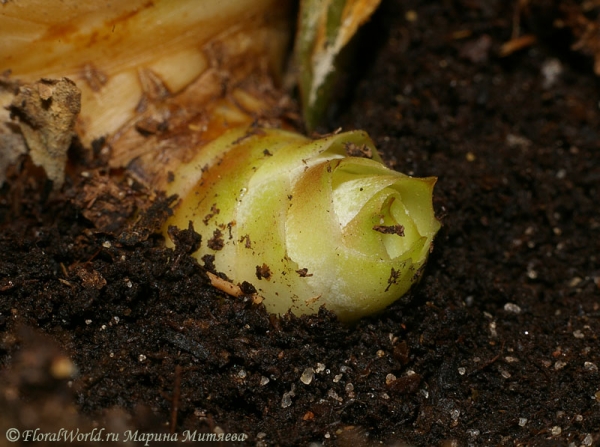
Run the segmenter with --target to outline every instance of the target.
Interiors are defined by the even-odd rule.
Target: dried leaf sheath
[[[82,91],[82,111],[77,124],[77,133],[87,147],[96,138],[112,134],[137,115],[139,111],[154,101],[179,93],[204,73],[211,70],[220,73],[223,83],[229,85],[252,72],[278,71],[289,41],[289,1],[259,0],[250,2],[229,0],[185,0],[174,2],[170,0],[113,2],[61,2],[57,0],[7,2],[0,5],[0,73],[10,69],[13,78],[32,83],[42,77],[58,78],[67,77],[74,81]]]

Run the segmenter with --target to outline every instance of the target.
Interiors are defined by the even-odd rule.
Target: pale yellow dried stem
[[[239,51],[252,46],[257,49],[245,63],[261,70],[281,66],[287,44],[289,2],[277,0],[255,0],[251,2],[238,0],[153,0],[135,0],[124,2],[91,1],[63,2],[59,0],[8,1],[0,5],[0,73],[10,69],[13,78],[32,83],[42,77],[51,78],[69,77],[82,90],[82,111],[77,124],[77,131],[83,143],[88,146],[94,139],[112,134],[137,115],[139,107],[180,92],[209,69],[233,73],[238,69],[226,65],[231,44]]]
[[[207,272],[207,276],[208,276],[212,286],[230,296],[238,298],[245,295],[239,286],[232,283],[223,279],[216,275],[210,272]],[[263,302],[263,298],[257,294],[252,294],[252,302],[255,304],[259,304]]]

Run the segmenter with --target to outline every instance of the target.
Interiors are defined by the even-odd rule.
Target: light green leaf
[[[380,0],[301,0],[298,28],[295,49],[295,58],[297,67],[299,71],[299,82],[304,120],[308,130],[312,131],[323,119],[332,98],[333,88],[343,66],[341,54],[357,31],[369,18],[378,7]]]

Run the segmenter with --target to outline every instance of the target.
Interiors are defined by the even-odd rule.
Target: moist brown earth
[[[108,172],[98,151],[92,156],[74,146],[70,152],[71,165],[62,192],[56,192],[26,160],[12,171],[0,197],[0,446],[9,427],[52,433],[62,428],[89,432],[97,426],[120,436],[118,442],[84,441],[70,445],[122,445],[127,430],[145,434],[198,432],[247,434],[246,445],[407,445],[424,446],[509,445],[595,445],[600,443],[600,220],[599,83],[589,54],[571,51],[577,33],[565,25],[563,4],[467,0],[432,2],[386,1],[366,29],[362,58],[350,100],[324,130],[361,128],[368,131],[391,165],[399,171],[420,176],[438,175],[434,205],[443,225],[421,283],[410,294],[382,313],[347,328],[325,311],[313,317],[272,316],[249,298],[232,298],[209,287],[204,267],[188,255],[199,242],[191,229],[172,233],[178,248],[169,250],[155,233],[168,211],[169,199],[153,196],[122,173]]]

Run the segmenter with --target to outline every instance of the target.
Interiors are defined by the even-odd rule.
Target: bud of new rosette
[[[172,225],[185,229],[192,222],[195,230],[202,235],[201,248],[194,254],[200,259],[207,255],[214,255],[214,267],[235,282],[246,281],[254,285],[270,313],[284,313],[290,310],[296,314],[316,313],[321,305],[337,314],[341,320],[349,321],[380,311],[403,295],[418,281],[440,224],[433,214],[432,194],[436,178],[413,178],[386,168],[366,132],[358,131],[337,134],[313,141],[295,133],[273,129],[233,129],[204,147],[194,159],[181,167],[168,187],[168,192],[178,194],[181,199],[165,229]]]

